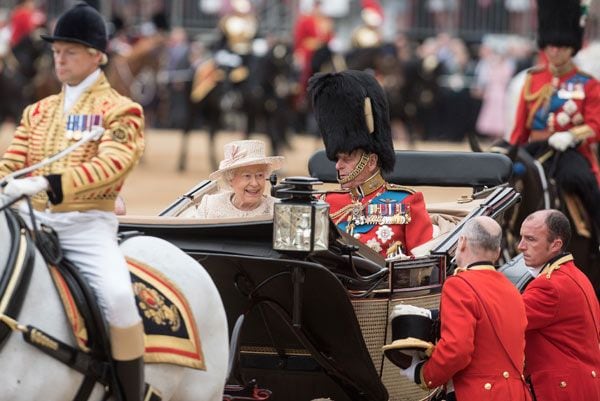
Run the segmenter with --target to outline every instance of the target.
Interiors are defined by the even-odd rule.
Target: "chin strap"
[[[370,153],[363,153],[360,160],[349,175],[344,178],[340,178],[338,171],[338,183],[343,185],[354,180],[364,169],[367,165],[370,157]]]

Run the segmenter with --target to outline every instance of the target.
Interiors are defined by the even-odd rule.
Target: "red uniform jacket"
[[[539,66],[529,70],[519,101],[515,123],[510,139],[511,144],[516,144],[520,145],[537,139],[529,137],[533,131],[546,132],[546,140],[553,132],[569,131],[577,137],[588,137],[576,148],[588,161],[600,185],[600,170],[590,145],[600,139],[600,84],[597,80],[575,68],[561,76],[554,77],[548,67]]]
[[[314,47],[308,43],[314,40],[321,42],[323,46],[333,38],[333,26],[326,16],[319,17],[310,14],[306,14],[299,17],[294,28],[294,53],[301,66],[300,88],[301,96],[304,96],[307,82],[312,74],[311,65],[312,58],[314,53],[320,46]]]
[[[432,238],[433,228],[427,211],[422,193],[413,191],[408,188],[384,183],[380,188],[359,200],[353,197],[352,193],[344,192],[333,192],[326,195],[325,200],[330,206],[330,215],[335,224],[343,230],[351,233],[356,238],[384,257],[388,257],[388,249],[393,246],[408,255],[413,248],[426,242]],[[359,206],[361,217],[367,220],[369,216],[375,220],[383,220],[373,224],[362,224],[354,217],[355,209],[352,205]],[[394,222],[386,224],[385,220],[387,216],[400,218],[393,218]],[[351,231],[348,227],[351,223],[355,226]],[[402,224],[397,223],[402,220]]]
[[[525,341],[524,335],[527,322],[522,298],[515,286],[504,276],[489,266],[490,270],[467,270],[447,279],[442,289],[440,309],[441,317],[441,337],[435,347],[430,359],[425,362],[421,369],[422,385],[432,388],[445,384],[452,378],[455,389],[457,401],[468,401],[490,400],[497,401],[530,400],[530,394],[523,377]]]
[[[567,401],[600,400],[600,307],[592,286],[589,280],[574,264],[569,254],[566,262],[556,261],[561,266],[548,276],[545,270],[527,286],[523,294],[528,322],[526,334],[526,372],[531,378],[531,382],[538,401],[551,401],[556,400]]]

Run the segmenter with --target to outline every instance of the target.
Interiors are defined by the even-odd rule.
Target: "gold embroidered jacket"
[[[138,162],[144,148],[144,119],[142,107],[128,98],[120,95],[111,86],[102,72],[97,81],[82,94],[68,113],[63,113],[64,89],[58,94],[47,97],[27,107],[11,143],[0,161],[0,178],[12,172],[32,165],[64,149],[74,142],[73,136],[67,134],[67,123],[76,115],[99,115],[105,130],[101,138],[96,141],[90,141],[63,158],[35,171],[31,175],[47,176],[51,189],[48,193],[42,192],[33,197],[34,207],[40,211],[47,207],[54,212],[79,211],[92,209],[110,211],[114,210],[114,202],[124,182],[125,177]]]

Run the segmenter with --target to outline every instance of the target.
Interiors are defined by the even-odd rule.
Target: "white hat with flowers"
[[[219,169],[209,175],[209,179],[214,180],[220,178],[226,172],[241,167],[264,164],[269,165],[271,172],[282,167],[284,156],[266,156],[265,146],[264,142],[257,140],[241,140],[228,143],[224,146],[224,158],[219,165]]]

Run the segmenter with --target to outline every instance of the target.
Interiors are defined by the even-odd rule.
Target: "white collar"
[[[98,68],[77,85],[73,86],[68,85],[64,85],[65,91],[64,101],[63,108],[63,112],[66,113],[70,110],[79,98],[83,92],[93,85],[100,75],[101,70]]]
[[[534,278],[538,276],[543,268],[545,266],[543,265],[537,268],[527,266],[527,269],[529,272]]]

